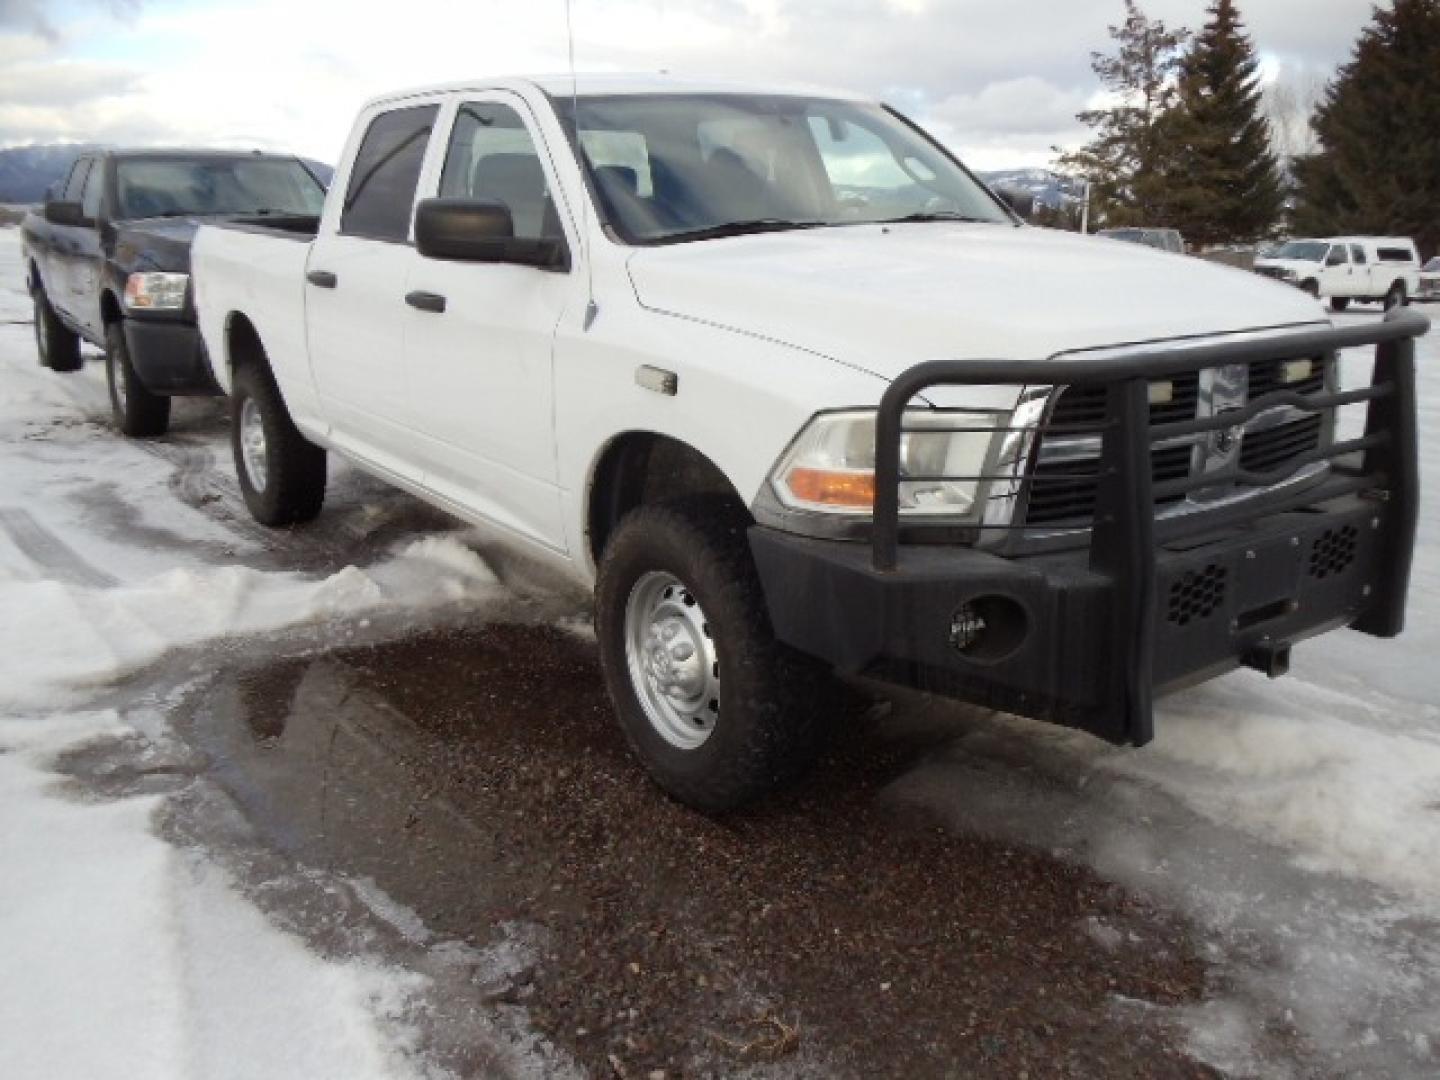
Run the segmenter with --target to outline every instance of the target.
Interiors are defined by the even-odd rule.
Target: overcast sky
[[[483,74],[566,71],[565,0],[27,0],[0,0],[0,146],[42,142],[179,143],[287,149],[333,162],[360,101],[385,90]],[[928,125],[971,164],[981,169],[1047,164],[1053,147],[1084,140],[1072,117],[1097,93],[1088,54],[1107,45],[1106,28],[1124,13],[1119,0],[573,0],[577,69],[584,71],[649,70],[846,86],[883,98]],[[1270,78],[1323,80],[1345,59],[1371,11],[1370,0],[1240,0]],[[1177,24],[1199,26],[1205,0],[1146,0],[1143,10]]]

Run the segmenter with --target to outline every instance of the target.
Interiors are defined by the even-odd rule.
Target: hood
[[[888,378],[921,361],[970,358],[1035,359],[1066,351],[1327,321],[1319,303],[1292,287],[1243,271],[1136,245],[1035,228],[947,223],[824,228],[645,248],[630,257],[629,268],[638,299],[647,308],[779,341]]]
[[[190,249],[195,235],[201,224],[215,219],[203,217],[169,217],[165,218],[136,219],[116,224],[115,260],[127,270],[140,270],[190,272]]]

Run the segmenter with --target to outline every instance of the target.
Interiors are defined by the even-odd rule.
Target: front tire
[[[136,374],[129,355],[122,322],[113,322],[106,327],[106,375],[115,426],[125,435],[131,437],[151,437],[164,434],[168,428],[171,406],[170,397],[153,394],[146,388]]]
[[[326,451],[305,439],[294,424],[271,373],[265,368],[251,363],[236,371],[231,398],[231,441],[239,485],[249,511],[256,520],[268,526],[287,526],[315,519],[323,506],[326,484]]]
[[[775,640],[746,537],[747,518],[728,501],[717,498],[691,498],[645,506],[624,517],[602,555],[596,593],[596,629],[606,684],[627,738],[656,782],[675,799],[707,813],[726,812],[756,799],[804,771],[819,753],[828,721],[823,704],[833,683],[820,665]]]
[[[1384,310],[1388,311],[1409,303],[1406,288],[1402,282],[1395,282],[1383,299]]]
[[[83,367],[79,336],[64,326],[48,299],[43,286],[37,285],[32,293],[33,309],[33,323],[39,361],[42,366],[61,373],[75,372]]]
[[[1350,299],[1345,297],[1332,297],[1330,301],[1331,309],[1336,312],[1343,312],[1347,310],[1350,303]]]
[[[1300,288],[1304,292],[1308,294],[1313,298],[1319,299],[1320,289],[1318,282],[1313,280],[1307,280],[1301,284]]]

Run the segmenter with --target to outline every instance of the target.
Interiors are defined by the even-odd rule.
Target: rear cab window
[[[391,110],[378,114],[369,124],[352,166],[342,208],[339,230],[343,235],[400,243],[408,242],[416,192],[426,151],[439,109],[439,105],[431,104]]]

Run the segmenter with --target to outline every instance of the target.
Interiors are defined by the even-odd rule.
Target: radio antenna
[[[598,313],[593,286],[593,266],[588,225],[588,195],[586,191],[586,175],[585,156],[580,135],[578,105],[578,80],[575,61],[575,42],[572,17],[572,0],[565,0],[565,9],[568,57],[571,81],[572,111],[572,132],[574,151],[581,178],[582,186],[579,194],[581,241],[586,268],[587,300],[582,329],[589,331]]]

